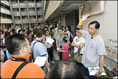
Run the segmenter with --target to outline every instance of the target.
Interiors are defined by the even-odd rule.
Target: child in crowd
[[[62,56],[62,60],[69,60],[69,46],[67,37],[63,37],[64,47],[61,49],[60,47],[60,51],[64,52],[63,53]]]

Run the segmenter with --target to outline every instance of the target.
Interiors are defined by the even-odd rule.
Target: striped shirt
[[[84,50],[83,48],[83,53],[82,62],[85,67],[94,67],[99,66],[99,61],[100,55],[106,55],[105,44],[104,46],[104,41],[100,35],[95,36],[97,37],[91,38],[91,35],[86,31],[85,30],[82,34],[83,38],[86,40]]]

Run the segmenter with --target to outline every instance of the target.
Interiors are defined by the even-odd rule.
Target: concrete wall
[[[8,1],[4,0],[5,1],[1,1],[0,4],[2,3],[2,5],[0,5],[1,9],[0,7],[0,14],[1,12],[0,19],[1,24],[4,24],[2,25],[7,24],[11,24],[12,22],[11,17],[10,19],[11,13],[9,9],[10,6],[9,5]]]
[[[57,1],[53,0],[55,1],[51,0],[48,5],[48,6],[45,16],[45,20],[47,20],[52,13],[53,15],[53,12],[64,2],[62,1]]]
[[[100,31],[99,31],[101,36],[102,36],[105,41],[109,40],[107,39],[117,40],[117,1],[105,1],[105,9],[104,13],[98,15],[92,16],[85,21],[84,25],[84,29],[86,29],[87,31],[88,25],[91,21],[96,20],[99,22],[100,22],[101,26]]]

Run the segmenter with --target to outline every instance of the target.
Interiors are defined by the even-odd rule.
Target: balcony
[[[37,11],[38,16],[39,15],[43,15],[43,11]]]
[[[13,12],[14,16],[20,16],[20,12]]]
[[[25,23],[29,23],[28,19],[23,19],[22,22]]]
[[[11,5],[13,8],[18,7],[19,7],[18,3],[11,3]]]
[[[11,13],[8,9],[1,7],[1,8],[0,12],[6,14],[11,15]]]
[[[41,3],[37,3],[37,7],[43,7],[43,4]]]
[[[38,21],[39,22],[43,22],[44,21],[43,18],[39,18]]]
[[[35,3],[28,3],[28,7],[31,8],[31,7],[35,7]]]
[[[17,19],[15,19],[15,23],[17,24],[21,24],[22,23],[21,20]]]
[[[9,5],[8,1],[2,0],[1,0],[1,4],[2,3],[8,6],[9,6]]]
[[[30,18],[30,22],[32,23],[36,23],[37,20],[35,19]]]
[[[36,12],[34,11],[29,11],[29,15],[36,15]]]
[[[21,12],[21,15],[24,16],[28,15],[27,11],[23,12]]]
[[[12,23],[12,20],[8,18],[3,18],[2,16],[1,20],[1,24],[3,24],[6,23],[4,24],[11,23]]]
[[[28,6],[24,3],[20,3],[20,7],[22,8],[26,8]]]
[[[14,8],[19,8],[19,7],[18,3],[13,3],[10,5]]]

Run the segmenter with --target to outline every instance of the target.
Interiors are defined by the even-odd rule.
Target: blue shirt
[[[34,55],[34,59],[36,59],[37,56],[45,56],[48,57],[47,47],[42,42],[37,42],[37,40],[32,41],[31,46],[33,52],[33,55]],[[36,43],[35,42],[36,42]],[[35,44],[34,43],[35,43]]]

